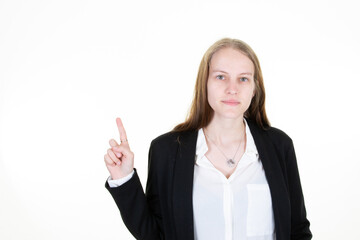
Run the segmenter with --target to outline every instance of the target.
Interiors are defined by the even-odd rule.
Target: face
[[[250,105],[252,97],[253,97],[255,92],[254,73],[254,66],[251,60],[245,55],[239,51],[232,48],[225,48],[220,50],[219,50],[213,55],[210,63],[208,80],[207,85],[208,100],[209,104],[214,111],[214,118],[237,119],[242,119],[244,114]]]

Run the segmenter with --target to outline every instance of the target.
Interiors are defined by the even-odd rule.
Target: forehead
[[[242,72],[245,71],[254,73],[254,65],[250,59],[244,54],[240,51],[229,47],[218,50],[218,51],[213,54],[213,55],[210,62],[210,70],[217,70],[237,72],[240,71]]]

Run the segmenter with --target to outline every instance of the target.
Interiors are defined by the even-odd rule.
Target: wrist
[[[131,174],[133,173],[134,169],[132,169],[129,171],[118,173],[114,173],[110,175],[112,180],[115,180],[120,179],[126,177]]]

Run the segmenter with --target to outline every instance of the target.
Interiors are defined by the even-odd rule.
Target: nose
[[[228,91],[227,93],[231,95],[235,95],[239,93],[236,91]]]
[[[237,84],[235,82],[231,81],[229,81],[228,86],[226,90],[227,94],[234,95],[238,94],[239,93]]]

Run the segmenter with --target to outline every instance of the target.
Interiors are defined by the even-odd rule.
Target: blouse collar
[[[248,155],[250,157],[256,157],[257,159],[258,153],[254,140],[247,123],[246,119],[244,118],[245,127],[246,135],[246,148],[244,154]],[[205,135],[202,127],[198,132],[198,135],[196,147],[196,158],[195,162],[203,158],[203,157],[206,153],[208,151],[208,147],[206,141]]]

